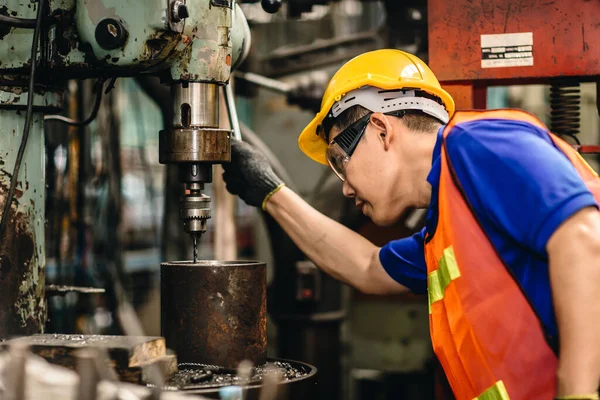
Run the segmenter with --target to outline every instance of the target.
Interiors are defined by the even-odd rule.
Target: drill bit
[[[198,259],[198,242],[201,235],[201,233],[197,232],[194,232],[190,233],[193,243],[193,263],[196,263]]]
[[[198,240],[196,236],[194,236],[193,241],[193,262],[195,263],[197,262],[198,254]]]

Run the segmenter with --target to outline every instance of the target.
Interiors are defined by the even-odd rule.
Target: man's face
[[[354,199],[356,204],[366,216],[370,217],[376,225],[388,226],[397,222],[402,215],[406,207],[414,205],[415,177],[410,175],[410,154],[408,158],[401,149],[409,132],[402,132],[403,126],[397,118],[376,113],[371,116],[363,136],[346,164],[343,192],[346,197]],[[339,129],[333,128],[330,133],[331,140],[340,133]]]

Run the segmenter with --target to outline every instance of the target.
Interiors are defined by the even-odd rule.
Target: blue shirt
[[[552,301],[546,245],[548,240],[560,224],[582,208],[598,204],[566,156],[556,148],[547,134],[542,129],[523,121],[487,119],[462,123],[454,127],[446,142],[448,154],[462,187],[483,229],[504,262],[518,282],[540,319],[548,335],[557,337],[557,327]],[[425,293],[427,288],[427,271],[424,256],[424,240],[426,233],[434,236],[438,218],[438,193],[441,165],[442,127],[434,149],[432,168],[427,179],[432,187],[432,195],[424,229],[411,237],[390,242],[380,250],[380,260],[384,268],[393,279],[417,293]]]

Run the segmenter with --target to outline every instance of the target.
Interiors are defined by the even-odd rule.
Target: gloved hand
[[[250,206],[261,207],[264,211],[268,199],[286,184],[275,174],[267,158],[259,150],[247,143],[237,140],[231,140],[231,163],[225,163],[222,165],[224,170],[223,177],[228,191],[233,194],[238,196]]]

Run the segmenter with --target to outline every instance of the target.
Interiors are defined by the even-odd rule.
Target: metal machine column
[[[43,331],[47,313],[45,294],[45,242],[44,238],[45,220],[45,177],[43,115],[44,110],[53,109],[62,101],[61,94],[47,90],[43,95],[34,96],[34,112],[28,141],[18,178],[18,182],[4,237],[0,238],[0,339],[15,335],[32,334]],[[0,94],[0,174],[0,216],[6,199],[23,131],[26,95],[20,87],[4,87]]]

